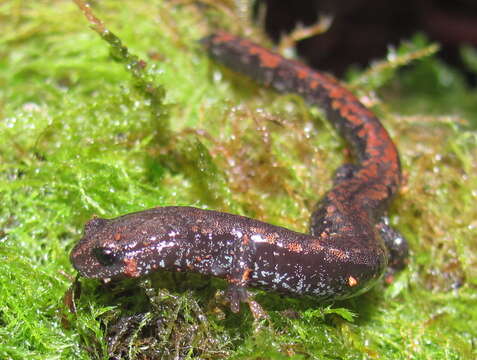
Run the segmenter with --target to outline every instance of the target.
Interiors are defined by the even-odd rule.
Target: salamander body
[[[122,276],[138,277],[160,269],[197,272],[226,279],[230,283],[229,294],[232,310],[238,311],[240,302],[248,300],[247,287],[257,287],[297,295],[311,295],[326,299],[342,299],[360,294],[374,285],[389,264],[395,269],[402,268],[407,255],[407,243],[397,232],[389,227],[383,217],[389,203],[401,184],[401,170],[397,149],[377,117],[333,77],[313,70],[300,63],[286,59],[252,42],[224,32],[219,32],[206,37],[201,41],[212,58],[224,65],[278,91],[299,94],[311,105],[316,105],[324,109],[331,123],[350,145],[356,162],[342,166],[336,173],[334,185],[319,202],[311,217],[310,234],[300,233],[242,216],[188,207],[160,207],[126,215],[113,219],[94,218],[86,224],[84,236],[71,252],[71,261],[81,275],[105,280]]]

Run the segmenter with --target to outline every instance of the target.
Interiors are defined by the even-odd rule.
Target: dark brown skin
[[[246,289],[251,286],[297,295],[311,295],[326,299],[342,299],[360,294],[374,285],[389,264],[395,269],[403,268],[407,254],[407,242],[384,222],[384,212],[401,183],[400,163],[397,150],[388,134],[374,114],[362,105],[354,95],[340,85],[336,79],[273,53],[251,42],[223,32],[219,32],[201,40],[211,57],[229,67],[279,91],[300,94],[310,105],[318,105],[326,111],[328,118],[352,148],[356,163],[342,166],[337,172],[334,186],[318,204],[311,218],[310,235],[297,232],[237,215],[188,207],[162,207],[125,215],[111,220],[96,218],[86,224],[84,236],[71,252],[71,261],[82,276],[106,280],[119,277],[139,277],[159,269],[196,272],[223,278],[230,282],[229,295],[232,310],[237,312],[241,301],[248,301],[252,308],[255,304],[249,297]]]

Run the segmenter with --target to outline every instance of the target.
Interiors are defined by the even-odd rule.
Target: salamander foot
[[[387,218],[383,217],[380,222],[376,224],[376,227],[384,241],[385,244],[389,252],[389,259],[388,268],[386,271],[384,278],[387,283],[392,283],[395,273],[403,269],[407,265],[409,250],[408,244],[404,236],[390,226]]]
[[[245,287],[238,285],[234,284],[230,284],[226,292],[226,298],[230,304],[230,308],[232,312],[237,313],[240,311],[240,303],[244,302],[248,304],[250,310],[255,320],[266,318],[268,318],[268,314],[263,309],[259,303],[254,300],[252,295],[247,291]]]

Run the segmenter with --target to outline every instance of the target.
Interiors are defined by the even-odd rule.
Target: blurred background
[[[462,45],[477,46],[477,0],[471,0],[334,0],[294,0],[292,6],[290,1],[260,0],[256,4],[256,13],[262,8],[267,33],[277,42],[280,35],[292,31],[299,23],[305,26],[315,24],[320,16],[330,15],[334,18],[332,24],[327,32],[299,42],[297,49],[300,56],[312,66],[331,72],[338,76],[342,75],[350,65],[359,65],[366,66],[371,60],[384,57],[390,45],[398,45],[402,39],[409,38],[419,32],[425,34],[429,40],[439,43],[442,48],[438,56],[448,64],[462,71],[468,84],[474,87],[477,85],[477,77],[463,61],[460,51]]]

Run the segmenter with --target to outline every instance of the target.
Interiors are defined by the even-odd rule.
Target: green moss
[[[0,5],[0,108],[0,359],[107,359],[108,345],[105,336],[120,321],[130,321],[131,331],[121,338],[120,353],[132,356],[140,350],[139,344],[162,349],[164,357],[179,354],[187,358],[361,359],[365,358],[414,359],[475,359],[476,329],[477,239],[476,91],[466,87],[461,75],[430,56],[435,47],[418,36],[391,53],[387,62],[351,74],[355,90],[379,113],[400,149],[407,184],[391,208],[392,222],[409,239],[412,251],[409,267],[387,288],[383,283],[361,297],[327,307],[311,299],[284,298],[261,291],[256,296],[271,318],[257,325],[246,308],[239,315],[231,314],[213,294],[225,284],[214,279],[209,287],[206,279],[177,279],[177,275],[155,277],[139,286],[137,282],[106,287],[85,279],[76,315],[68,313],[61,301],[74,273],[67,256],[80,235],[84,224],[93,214],[109,217],[160,205],[193,205],[244,214],[305,232],[309,215],[316,200],[331,186],[332,171],[344,161],[344,145],[318,111],[308,109],[298,97],[271,93],[211,63],[195,41],[210,31],[207,24],[233,24],[235,33],[249,26],[237,20],[224,5],[209,6],[185,3],[136,1],[132,4],[108,0],[94,5],[95,12],[133,54],[148,64],[134,76],[110,55],[108,44],[95,34],[72,3],[52,0],[39,2],[12,0]],[[160,90],[155,101],[143,93],[147,83]],[[470,70],[475,69],[475,53],[467,49],[464,54]],[[149,332],[159,320],[163,331],[153,336]],[[415,58],[420,59],[402,72],[394,71]],[[379,89],[385,101],[369,95]],[[133,314],[142,314],[138,321],[130,319]]]

